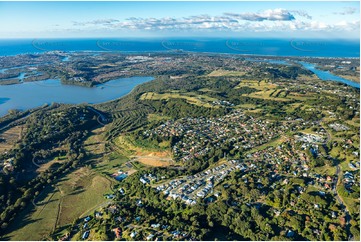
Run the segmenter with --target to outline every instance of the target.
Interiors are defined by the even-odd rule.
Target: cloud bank
[[[269,9],[264,11],[253,13],[248,12],[234,13],[225,13],[219,16],[211,16],[206,14],[179,18],[168,17],[160,18],[129,18],[123,21],[115,19],[102,19],[85,22],[72,22],[75,27],[84,27],[97,29],[118,30],[153,31],[184,32],[218,31],[241,32],[245,31],[250,32],[294,31],[326,31],[330,32],[335,31],[359,31],[360,21],[354,21],[350,22],[344,21],[335,24],[331,24],[319,21],[312,20],[312,17],[307,12],[300,10],[288,10],[279,8],[277,9]],[[354,13],[355,9],[348,8],[337,14],[347,14]]]

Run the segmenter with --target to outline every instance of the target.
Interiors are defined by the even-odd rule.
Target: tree
[[[249,196],[251,200],[251,201],[255,201],[260,197],[260,193],[258,189],[252,189],[249,194]]]

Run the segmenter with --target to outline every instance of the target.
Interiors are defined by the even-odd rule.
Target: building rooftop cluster
[[[218,166],[211,168],[199,173],[183,178],[175,179],[167,183],[160,185],[154,188],[159,192],[162,192],[165,196],[174,200],[179,199],[184,203],[188,205],[192,205],[196,204],[198,199],[202,199],[210,195],[215,194],[214,187],[225,179],[225,177],[235,170],[239,170],[244,171],[247,169],[247,166],[243,164],[238,160],[231,160]]]
[[[225,146],[240,150],[247,150],[266,143],[283,133],[289,127],[281,125],[275,125],[273,122],[247,116],[242,111],[235,111],[230,114],[217,118],[185,118],[175,121],[168,121],[154,129],[145,131],[144,136],[179,137],[180,139],[172,147],[175,158],[184,162],[203,156],[213,149]]]

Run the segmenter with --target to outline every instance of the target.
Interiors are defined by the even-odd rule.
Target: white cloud
[[[311,17],[306,11],[302,10],[292,10],[289,12],[295,15],[297,15],[303,17],[307,19],[312,19],[312,15]]]
[[[272,21],[290,21],[295,19],[295,17],[288,11],[284,9],[269,9],[259,13],[225,13],[224,15],[233,17],[237,19],[252,21],[263,21],[267,20]]]
[[[74,20],[73,25],[78,26],[95,25],[111,25],[115,23],[119,22],[119,20],[113,19],[97,19],[99,20],[95,20],[86,22],[75,22]]]
[[[334,14],[339,15],[350,15],[356,13],[357,9],[353,7],[346,7],[342,10],[344,11],[336,12],[334,12]]]
[[[331,24],[316,20],[308,21],[313,18],[306,12],[299,10],[271,9],[262,12],[254,13],[225,13],[219,16],[211,16],[206,14],[179,18],[166,17],[162,18],[129,18],[124,21],[113,19],[102,19],[85,22],[73,22],[74,26],[86,28],[117,30],[152,31],[183,32],[218,31],[243,32],[277,32],[282,31],[286,32],[305,31],[350,31],[354,33],[359,33],[359,21],[349,22],[345,21],[335,24]],[[300,19],[295,19],[294,15],[303,17]]]

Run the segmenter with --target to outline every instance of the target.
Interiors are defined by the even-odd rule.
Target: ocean
[[[252,39],[248,38],[240,39],[217,39],[213,38],[175,39],[124,39],[106,38],[98,39],[93,38],[91,39],[0,39],[0,56],[9,56],[28,53],[42,53],[48,51],[87,51],[102,52],[106,51],[129,52],[197,52],[222,53],[252,55],[287,56],[308,57],[360,57],[360,47],[359,40],[337,40],[309,39]]]

